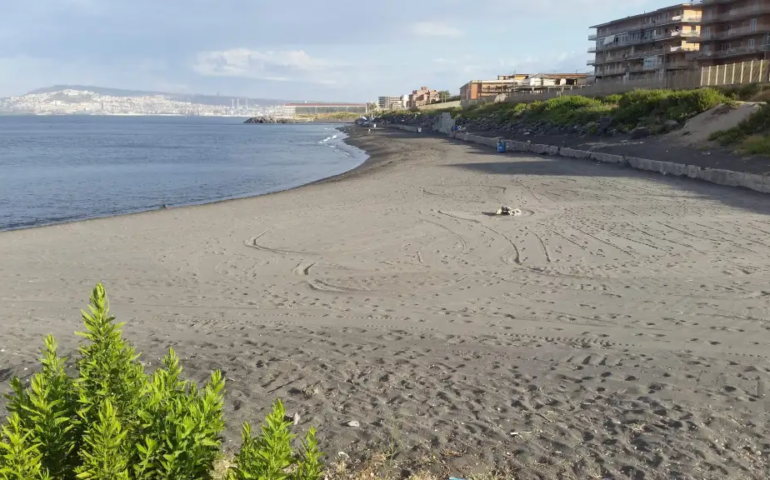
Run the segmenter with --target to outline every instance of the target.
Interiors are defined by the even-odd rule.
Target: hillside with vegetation
[[[575,95],[556,97],[545,101],[492,103],[459,108],[432,111],[421,114],[413,112],[398,112],[386,115],[384,119],[399,122],[408,116],[418,123],[448,112],[453,116],[457,125],[473,131],[518,134],[577,134],[610,135],[630,133],[634,136],[640,137],[662,133],[679,128],[690,118],[720,104],[735,101],[725,92],[707,88],[703,89],[681,91],[667,90],[636,90],[623,94],[617,94],[599,98],[592,98]]]

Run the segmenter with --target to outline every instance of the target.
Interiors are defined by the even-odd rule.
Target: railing
[[[727,39],[747,34],[764,33],[770,31],[770,26],[764,25],[757,25],[753,26],[739,27],[723,31],[711,32],[707,33],[701,32],[698,37],[700,41],[709,40]]]
[[[595,48],[597,47],[590,47],[587,49],[587,53],[595,53],[597,49]]]
[[[718,21],[723,21],[744,16],[761,14],[770,12],[770,5],[762,4],[764,5],[756,5],[740,8],[735,8],[725,12],[713,12],[703,15],[701,22],[704,23]]]
[[[622,28],[616,28],[610,31],[603,33],[599,37],[598,33],[589,35],[589,41],[597,40],[597,39],[616,34],[636,31],[644,29],[654,28],[655,27],[678,23],[693,23],[702,21],[702,16],[696,15],[680,16],[682,15],[655,22],[637,23],[632,26],[626,26]]]
[[[756,45],[753,47],[748,46],[714,51],[707,52],[703,51],[698,51],[698,58],[720,58],[768,51],[770,51],[770,44],[763,44],[761,45]]]
[[[614,42],[607,45],[598,45],[594,47],[597,51],[609,50],[612,49],[619,48],[647,43],[651,43],[671,38],[691,38],[700,36],[698,31],[673,31],[667,33],[643,38],[629,39],[622,43],[618,43]]]

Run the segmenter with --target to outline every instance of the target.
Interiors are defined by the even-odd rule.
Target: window
[[[731,46],[731,44],[729,43],[723,43],[721,46],[721,50],[725,51],[730,50]]]
[[[750,30],[751,32],[755,32],[757,28],[757,20],[756,18],[752,18],[750,21]]]
[[[748,45],[751,49],[755,48],[755,40],[754,38],[750,38],[748,41]]]

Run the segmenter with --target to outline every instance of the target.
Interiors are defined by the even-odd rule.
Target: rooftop
[[[640,18],[658,13],[659,13],[676,9],[689,8],[702,8],[703,4],[701,3],[680,3],[648,12],[647,12],[626,17],[599,24],[589,27],[590,28],[596,28],[603,27],[615,24],[621,22],[638,18]]]
[[[500,77],[505,77],[522,76],[526,78],[534,78],[557,79],[569,78],[578,79],[587,77],[587,73],[549,73],[545,74],[537,73],[535,74],[516,74],[500,75]],[[517,80],[496,78],[498,79],[484,80],[473,80],[468,83],[478,82],[489,83],[514,83],[519,81]]]

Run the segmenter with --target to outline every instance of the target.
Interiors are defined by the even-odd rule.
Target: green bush
[[[599,99],[602,103],[613,105],[617,105],[620,101],[622,99],[622,95],[620,94],[611,94]]]
[[[181,380],[182,369],[174,351],[170,350],[161,367],[150,375],[146,373],[134,349],[122,338],[121,325],[114,322],[103,286],[99,284],[93,290],[88,312],[83,313],[85,343],[80,347],[76,378],[71,378],[64,369],[66,359],[58,357],[56,340],[51,336],[46,337],[40,372],[36,373],[26,390],[17,377],[11,383],[13,393],[7,396],[9,413],[0,444],[0,480],[115,480],[172,480],[211,479],[215,461],[221,456],[222,433],[225,427],[223,412],[224,380],[220,372],[215,371],[203,389],[199,390],[195,383]],[[278,400],[259,438],[244,437],[244,444],[236,459],[236,465],[228,473],[229,479],[300,480],[318,480],[323,474],[314,429],[308,432],[298,454],[293,451],[291,435],[282,404]],[[248,423],[243,432],[251,432]]]
[[[749,136],[743,141],[742,150],[749,154],[764,155],[770,155],[770,136],[766,135]]]
[[[765,155],[770,154],[769,141],[767,137],[770,133],[770,104],[765,103],[755,112],[750,115],[734,127],[729,129],[715,132],[709,136],[709,140],[717,141],[724,146],[742,144],[742,149],[748,153],[759,154]]]

